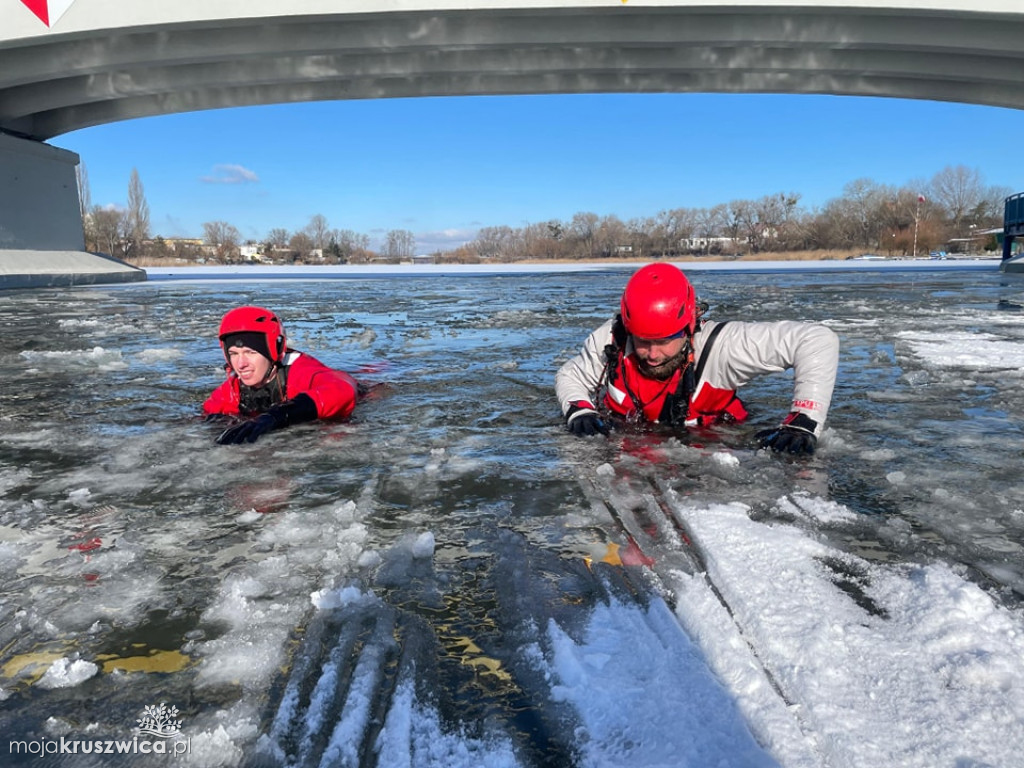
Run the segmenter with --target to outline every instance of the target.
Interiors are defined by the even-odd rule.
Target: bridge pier
[[[0,289],[139,281],[146,279],[145,272],[115,259],[86,251],[75,169],[79,162],[78,154],[43,143],[0,133]]]

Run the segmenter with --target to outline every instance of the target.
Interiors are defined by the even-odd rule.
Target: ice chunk
[[[47,689],[66,688],[74,687],[97,674],[99,668],[96,664],[79,659],[61,658],[54,662],[36,684],[39,687]]]
[[[358,566],[362,568],[371,568],[377,566],[382,562],[382,558],[379,552],[366,550],[361,553],[357,561]]]
[[[720,465],[730,467],[734,467],[739,465],[739,459],[734,454],[720,451],[712,454],[711,457],[714,462]]]
[[[175,348],[163,348],[161,349],[146,349],[139,352],[136,356],[140,362],[148,364],[164,361],[169,361],[176,360],[182,357],[184,353],[180,350]]]
[[[239,524],[247,524],[255,522],[261,518],[261,514],[254,509],[249,509],[249,510],[238,515],[235,519]]]
[[[311,594],[311,601],[318,610],[327,610],[360,603],[369,599],[367,595],[356,587],[350,586],[340,589],[329,589],[317,590]]]
[[[432,557],[435,549],[435,539],[433,533],[428,531],[419,535],[412,546],[412,554],[414,558],[425,559]]]

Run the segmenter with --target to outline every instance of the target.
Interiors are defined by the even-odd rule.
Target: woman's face
[[[229,364],[244,385],[252,387],[259,385],[264,381],[271,367],[271,361],[260,353],[248,347],[234,346],[229,348],[228,353]]]

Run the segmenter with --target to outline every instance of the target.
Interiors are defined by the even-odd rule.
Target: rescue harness
[[[700,358],[695,365],[692,341],[692,336],[686,338],[684,350],[686,357],[675,391],[665,395],[662,408],[657,419],[658,423],[679,427],[686,426],[690,415],[690,406],[716,338],[728,321],[717,323],[711,331],[704,345]],[[616,385],[620,363],[624,355],[628,336],[621,314],[617,314],[612,325],[612,342],[604,347],[605,365],[601,380],[607,386]],[[640,421],[646,421],[645,405],[631,388],[626,377],[622,376],[622,388],[632,401],[636,418]],[[729,411],[734,402],[738,403],[738,411],[745,415],[745,410],[734,392],[733,397],[722,410],[722,415],[737,417]],[[705,422],[699,414],[696,418],[697,425]]]

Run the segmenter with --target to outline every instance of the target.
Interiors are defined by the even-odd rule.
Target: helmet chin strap
[[[261,387],[266,385],[273,381],[276,378],[279,371],[279,364],[271,360],[271,364],[262,381],[256,386]]]
[[[279,376],[280,370],[275,362],[268,373],[259,384],[251,387],[243,385],[240,386],[240,410],[247,416],[266,412],[269,408],[284,400],[286,387],[284,376]]]

